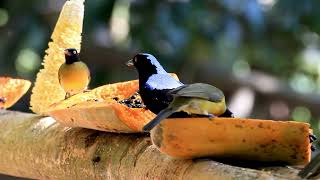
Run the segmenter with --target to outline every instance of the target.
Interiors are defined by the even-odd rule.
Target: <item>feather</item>
[[[190,97],[202,99],[207,100],[214,102],[220,102],[224,97],[224,95],[222,91],[215,87],[211,85],[202,83],[194,83],[196,84],[185,85],[172,90],[168,92],[170,94],[174,96],[175,97]]]
[[[164,119],[168,118],[168,117],[176,111],[176,109],[171,107],[167,107],[169,108],[164,109],[158,113],[158,115],[156,117],[143,127],[143,131],[150,131],[152,129]]]

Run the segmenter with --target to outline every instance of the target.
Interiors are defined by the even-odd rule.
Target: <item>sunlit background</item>
[[[246,117],[281,120],[293,120],[311,123],[316,133],[319,134],[320,106],[320,35],[320,15],[319,11],[320,1],[310,1],[268,0],[225,0],[205,2],[184,0],[152,1],[141,0],[88,0],[85,4],[85,14],[83,40],[81,55],[82,60],[88,64],[92,72],[92,79],[91,88],[108,83],[138,78],[136,72],[127,68],[124,63],[138,52],[148,52],[155,55],[168,71],[177,73],[183,82],[187,83],[196,82],[205,82],[210,83],[220,88],[225,92],[230,109],[239,117]],[[41,66],[41,62],[48,42],[64,0],[31,0],[27,1],[9,0],[1,0],[0,5],[0,76],[4,75],[24,78],[34,81],[37,72]],[[29,111],[29,97],[25,96],[13,109],[24,111]]]

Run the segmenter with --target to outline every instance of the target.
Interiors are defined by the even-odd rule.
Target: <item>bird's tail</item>
[[[318,154],[312,159],[310,163],[306,165],[306,167],[299,172],[298,175],[303,178],[308,178],[317,174],[320,173],[319,170],[320,172],[320,153]]]
[[[222,114],[218,116],[220,117],[229,117],[234,118],[234,114],[227,108],[225,112]]]
[[[143,127],[143,131],[149,131],[162,121],[162,120],[167,118],[176,111],[173,108],[169,107],[165,109],[164,109],[158,113],[156,117]]]

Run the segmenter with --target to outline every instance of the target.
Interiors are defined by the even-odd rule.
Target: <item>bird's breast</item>
[[[87,67],[84,63],[80,62],[77,62],[69,65],[63,64],[59,70],[59,80],[62,87],[66,92],[72,93],[76,93],[84,91],[87,87],[89,83],[90,79],[90,73]]]
[[[214,102],[202,99],[198,99],[194,98],[195,99],[190,100],[184,105],[180,107],[180,111],[183,111],[188,113],[189,114],[200,114],[205,115],[212,114],[216,116],[218,116],[222,114],[226,111],[226,107],[225,100],[224,98],[221,102]]]

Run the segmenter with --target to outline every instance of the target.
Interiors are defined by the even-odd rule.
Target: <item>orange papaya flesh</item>
[[[31,85],[31,82],[27,80],[21,79],[16,79],[8,77],[0,77],[0,108],[8,108],[12,106],[27,92]]]
[[[287,121],[279,121],[252,119],[228,118],[212,118],[211,120],[207,118],[178,118],[176,119],[167,119],[163,121],[151,131],[151,138],[154,145],[162,152],[170,156],[177,158],[188,158],[205,157],[209,156],[213,157],[241,159],[250,160],[270,162],[285,162],[291,165],[302,165],[306,164],[310,161],[311,153],[311,145],[309,139],[310,125],[306,123]]]
[[[50,106],[47,113],[63,124],[74,127],[82,127],[104,131],[119,132],[125,132],[129,133],[134,132],[140,132],[143,126],[155,116],[152,112],[143,108],[130,108],[123,104],[118,103],[115,97],[120,100],[128,98],[133,94],[137,92],[139,84],[137,80],[132,80],[134,81],[121,82],[102,86],[94,89],[88,92],[80,93],[62,101],[54,104]],[[137,99],[141,99],[138,96]]]

